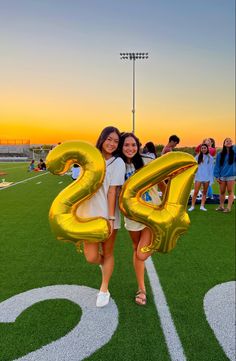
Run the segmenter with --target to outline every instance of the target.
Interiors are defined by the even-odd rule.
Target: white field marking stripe
[[[184,354],[184,351],[173,321],[171,315],[164,293],[162,288],[155,268],[150,256],[145,263],[151,286],[153,292],[154,300],[160,320],[165,338],[171,359],[173,361],[185,361],[187,360]]]
[[[28,178],[24,180],[14,183],[13,184],[3,188],[0,188],[0,190],[2,190],[6,189],[10,187],[12,187],[21,183],[22,183],[32,180],[41,176],[43,176],[49,173],[50,172],[45,172],[47,173],[40,174],[34,177]]]
[[[22,357],[15,359],[15,361],[79,361],[86,359],[96,351],[109,342],[117,328],[118,324],[118,309],[115,302],[110,298],[109,304],[103,308],[96,307],[95,302],[98,290],[89,287],[76,285],[55,285],[32,289],[14,296],[0,303],[0,322],[11,323],[15,322],[18,316],[28,308],[39,302],[55,299],[66,299],[81,307],[82,311],[81,317],[78,321],[77,325],[65,335],[54,341],[50,342],[38,349],[27,354]]]

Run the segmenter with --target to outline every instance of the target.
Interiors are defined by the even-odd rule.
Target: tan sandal
[[[224,208],[220,206],[215,209],[217,211],[222,211],[223,213],[224,209]]]
[[[223,211],[223,213],[228,213],[232,211],[228,208],[225,208]]]
[[[138,290],[136,294],[135,299],[136,304],[143,306],[147,305],[146,304],[146,292],[143,290]]]

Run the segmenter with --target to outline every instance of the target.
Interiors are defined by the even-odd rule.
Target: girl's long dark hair
[[[223,143],[223,148],[220,154],[220,166],[223,166],[227,152],[227,147],[224,145],[225,141],[227,138],[226,138]],[[234,152],[233,145],[230,147],[228,147],[229,151],[228,163],[229,165],[233,164],[234,160]]]
[[[212,144],[211,145],[212,148],[215,148],[215,140],[212,138],[208,138],[210,139]]]
[[[156,159],[157,157],[157,155],[154,143],[150,141],[151,142],[147,142],[144,147],[143,150],[143,152],[144,154],[149,152],[154,154]]]
[[[198,158],[198,164],[202,163],[203,161],[203,154],[201,150],[201,148],[200,148],[200,152]],[[204,154],[208,155],[209,153],[209,148],[207,144],[204,143],[200,145],[202,146],[200,147],[204,146],[208,147],[207,148],[207,153]]]
[[[119,138],[119,142],[121,136],[120,132],[117,128],[112,126],[107,126],[109,127],[104,128],[101,133],[97,141],[96,146],[102,153],[102,146],[104,142],[108,137],[111,133],[115,132],[118,136]],[[118,152],[118,147],[117,149],[114,153],[113,151],[113,155],[116,155]]]
[[[125,163],[127,163],[127,159],[125,155],[123,154],[122,149],[126,138],[128,137],[132,137],[135,141],[138,149],[137,152],[132,159],[132,162],[136,170],[140,169],[144,164],[143,160],[140,154],[140,142],[138,138],[132,133],[121,133],[121,137],[119,147],[119,156],[123,159]]]

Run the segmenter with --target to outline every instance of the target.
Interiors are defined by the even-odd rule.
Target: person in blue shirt
[[[220,205],[215,210],[220,211],[227,213],[231,211],[231,208],[234,201],[234,186],[236,178],[236,149],[231,138],[226,138],[223,143],[223,147],[222,151],[217,154],[215,167],[214,168],[214,176],[219,184],[220,190]],[[228,203],[226,208],[224,208],[225,197],[226,195],[226,189],[228,193]]]

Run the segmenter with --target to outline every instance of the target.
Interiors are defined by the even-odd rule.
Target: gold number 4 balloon
[[[189,154],[182,152],[171,152],[156,159],[146,165],[138,171],[126,181],[122,188],[119,200],[120,208],[125,216],[136,221],[144,224],[152,230],[153,236],[151,244],[142,248],[142,252],[156,251],[161,252],[167,252],[171,250],[175,247],[178,237],[186,231],[190,223],[189,217],[186,211],[189,196],[193,181],[194,175],[198,167],[196,160]],[[152,186],[168,178],[167,190],[163,201],[161,205],[157,206],[147,203],[141,198],[143,193]]]
[[[93,196],[102,184],[105,174],[105,162],[99,150],[89,143],[82,141],[67,141],[55,147],[48,155],[46,161],[47,169],[52,173],[58,175],[64,174],[74,163],[78,163],[81,167],[82,171],[79,178],[68,186],[62,191],[58,195],[53,202],[49,214],[49,218],[51,226],[58,239],[78,243],[82,240],[86,240],[92,242],[101,242],[108,238],[110,231],[109,223],[105,218],[101,217],[81,218],[76,215],[76,209],[82,202]]]

